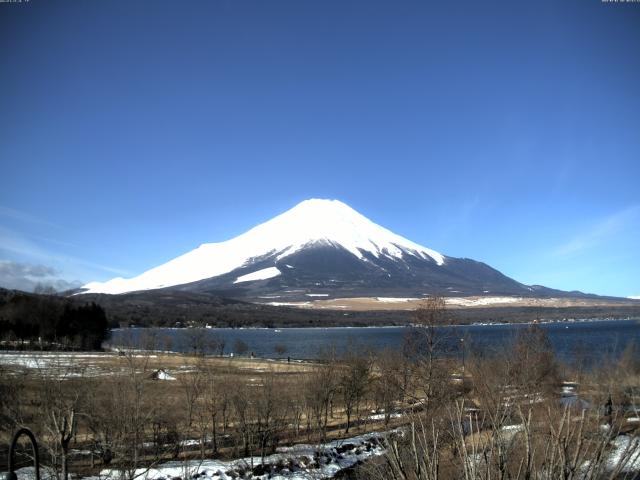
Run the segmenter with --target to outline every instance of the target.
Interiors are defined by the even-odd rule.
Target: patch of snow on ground
[[[393,303],[406,302],[420,300],[417,298],[407,298],[397,297],[399,298],[391,297],[376,297],[376,301],[383,303]]]
[[[0,365],[13,369],[21,369],[34,370],[42,375],[63,378],[78,376],[87,376],[92,377],[113,375],[113,370],[110,361],[118,355],[111,352],[89,353],[69,353],[47,352],[28,352],[8,351],[0,353]],[[157,355],[134,355],[134,357],[143,357],[156,358]]]
[[[10,366],[32,369],[59,369],[71,367],[78,367],[78,361],[86,363],[90,360],[99,360],[105,356],[113,357],[113,354],[73,354],[55,353],[33,352],[27,353],[19,352],[3,352],[0,356],[0,364]]]
[[[276,306],[293,306],[297,307],[304,306],[311,306],[311,302],[306,301],[308,302],[268,302],[267,305]]]
[[[162,370],[158,372],[156,378],[159,380],[168,380],[172,381],[177,379],[165,371],[163,370]]]
[[[523,299],[520,297],[500,297],[494,296],[492,297],[454,297],[446,298],[445,302],[450,305],[469,306],[489,305],[496,304],[502,304],[515,303]]]
[[[640,470],[640,438],[622,435],[615,438],[612,443],[612,449],[609,454],[608,463],[610,468],[614,468],[622,462],[624,464],[621,470],[627,472]]]
[[[369,416],[368,419],[373,420],[384,420],[385,418],[385,414],[383,413],[380,413]],[[400,413],[391,413],[388,418],[399,418],[403,415]]]
[[[518,432],[523,430],[523,425],[521,424],[516,424],[512,425],[506,425],[502,427],[501,426],[501,431],[506,432]]]

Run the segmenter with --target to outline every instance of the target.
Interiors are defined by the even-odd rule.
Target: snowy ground
[[[369,416],[368,419],[376,421],[385,420],[386,416],[387,415],[383,412],[384,413],[376,413],[372,415]],[[397,412],[395,413],[390,413],[389,416],[390,419],[395,418],[400,418],[402,417],[402,413]]]
[[[609,454],[608,462],[610,469],[622,465],[621,471],[626,472],[635,472],[640,471],[640,438],[626,435],[617,436],[613,441],[613,447]]]
[[[333,478],[340,472],[368,459],[385,453],[385,437],[393,432],[366,434],[342,440],[331,441],[323,445],[300,444],[289,447],[279,447],[277,453],[265,457],[264,464],[257,456],[233,460],[173,461],[163,463],[152,468],[140,468],[135,471],[135,478],[143,480],[233,480],[241,478],[247,480],[294,480],[325,479]],[[612,440],[606,461],[609,471],[632,472],[640,471],[640,438],[621,434]],[[121,480],[123,472],[113,469],[105,469],[95,476],[82,478],[82,480]],[[503,440],[510,442],[524,428],[521,424],[502,426],[501,433]],[[16,472],[21,480],[35,480],[33,467],[25,467]],[[480,467],[487,459],[477,453],[474,461],[473,454],[468,457]],[[44,480],[54,480],[55,476],[50,472],[43,470],[40,477]],[[583,467],[587,469],[588,461]]]
[[[135,476],[141,480],[173,480],[177,478],[185,480],[229,480],[239,478],[255,480],[300,480],[333,478],[337,473],[367,459],[384,453],[384,434],[372,433],[341,440],[337,440],[321,445],[300,444],[290,447],[278,448],[277,453],[266,457],[263,465],[259,456],[228,461],[216,460],[194,461],[177,461],[167,462],[150,469],[143,468],[136,470]],[[121,478],[121,472],[117,470],[105,469],[97,476],[84,478],[84,480],[117,480]],[[18,471],[20,478],[33,478],[33,469],[27,468]]]
[[[89,353],[31,352],[16,352],[10,351],[0,353],[0,365],[7,368],[32,369],[38,370],[44,373],[53,373],[67,377],[80,376],[96,376],[113,374],[113,360],[117,355],[111,352]],[[155,359],[156,355],[145,355]]]
[[[463,306],[467,307],[478,306],[501,305],[521,302],[523,299],[520,297],[506,297],[489,296],[485,297],[453,297],[444,299],[448,305]]]
[[[230,480],[240,478],[247,480],[301,480],[333,478],[337,473],[371,457],[381,455],[385,452],[382,434],[373,433],[342,440],[333,441],[323,445],[313,445],[301,444],[290,447],[279,448],[276,454],[267,456],[263,465],[258,456],[228,461],[216,460],[194,461],[173,461],[164,463],[152,468],[140,468],[135,471],[135,477],[140,480]],[[104,469],[97,475],[82,480],[121,480],[122,472],[112,469]],[[35,480],[34,467],[26,467],[16,471],[20,480]],[[52,480],[56,477],[50,472],[41,470],[41,480]]]

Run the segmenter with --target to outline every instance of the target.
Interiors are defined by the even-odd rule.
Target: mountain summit
[[[411,241],[376,224],[342,202],[335,200],[313,199],[304,201],[288,211],[226,242],[204,244],[194,250],[130,279],[116,278],[103,283],[93,282],[85,285],[83,293],[105,293],[114,294],[171,287],[191,291],[214,291],[241,297],[293,298],[308,295],[328,296],[421,295],[432,293],[459,295],[488,294],[530,294],[534,290],[511,279],[485,264],[471,260],[448,257]]]

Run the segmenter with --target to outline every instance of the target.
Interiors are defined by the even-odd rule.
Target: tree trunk
[[[62,475],[62,479],[64,480],[68,480],[68,460],[67,458],[69,441],[68,440],[66,441],[62,441],[61,444],[61,457]]]
[[[216,421],[216,417],[214,414],[212,417],[212,453],[213,455],[217,454],[218,447],[217,446],[217,436]]]
[[[347,418],[346,425],[345,434],[347,434],[348,433],[350,428],[351,412],[349,408],[347,408],[345,413]]]

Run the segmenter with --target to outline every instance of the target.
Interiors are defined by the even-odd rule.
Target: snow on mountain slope
[[[280,270],[276,267],[269,267],[238,277],[233,283],[235,284],[250,281],[260,280],[272,278],[281,274]]]
[[[367,252],[378,258],[382,256],[400,260],[407,255],[432,261],[439,265],[445,264],[445,257],[439,253],[410,241],[374,223],[342,202],[335,200],[311,199],[302,202],[290,210],[260,225],[233,239],[224,242],[204,244],[196,249],[131,279],[115,278],[104,283],[93,282],[83,286],[85,293],[105,293],[114,294],[167,287],[189,283],[221,275],[250,264],[257,259],[276,255],[276,260],[280,260],[311,245],[319,243],[340,246],[361,260],[368,261],[362,252]],[[278,275],[270,267],[261,273],[271,277],[255,272],[239,277],[235,282],[241,282],[268,278]]]

